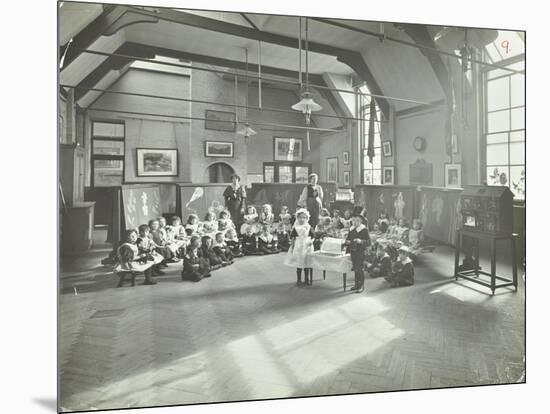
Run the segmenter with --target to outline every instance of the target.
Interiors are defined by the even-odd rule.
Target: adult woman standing
[[[302,207],[307,209],[310,215],[310,219],[309,221],[310,225],[314,227],[318,224],[319,220],[319,215],[323,206],[322,204],[323,200],[323,190],[321,186],[317,184],[318,180],[318,174],[313,173],[308,176],[308,184],[303,190],[298,202],[298,205]]]
[[[244,213],[245,204],[246,196],[246,191],[243,185],[240,184],[240,177],[236,174],[231,175],[232,183],[228,185],[223,194],[226,208],[230,212],[232,220],[236,227],[236,229],[240,229],[241,218]]]

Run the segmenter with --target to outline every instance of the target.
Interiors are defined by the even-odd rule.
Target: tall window
[[[361,156],[362,184],[382,184],[381,163],[381,147],[380,124],[380,110],[376,104],[376,117],[374,125],[374,156],[371,163],[367,154],[368,148],[368,143],[369,125],[371,96],[367,95],[359,95],[359,116],[366,121],[360,121],[360,134],[362,157]],[[371,94],[367,87],[364,83],[358,90],[363,93]]]
[[[486,148],[486,180],[489,185],[504,185],[509,186],[516,199],[525,199],[525,75],[498,69],[489,69],[485,73],[485,126]],[[507,31],[499,31],[499,36],[493,44],[488,45],[486,57],[489,61],[517,70],[524,70],[524,61],[524,44],[518,33]],[[507,51],[515,51],[511,57]]]
[[[91,162],[92,170],[92,187],[109,187],[122,185],[124,168],[124,152],[125,126],[124,122],[96,121],[92,121],[92,157]]]

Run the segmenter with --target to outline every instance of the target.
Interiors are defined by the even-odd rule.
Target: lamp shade
[[[292,106],[292,109],[305,113],[310,113],[316,111],[322,110],[322,106],[318,104],[314,101],[311,92],[304,92],[301,96],[302,99],[299,102]]]
[[[236,132],[240,135],[242,135],[246,137],[248,137],[258,134],[248,125],[250,124],[246,123],[245,124],[244,128]]]

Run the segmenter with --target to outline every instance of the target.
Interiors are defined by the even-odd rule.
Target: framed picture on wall
[[[462,188],[461,177],[461,164],[445,164],[445,188]]]
[[[233,142],[211,141],[205,141],[204,145],[205,149],[205,157],[228,158],[233,158]]]
[[[303,140],[299,138],[279,137],[274,137],[274,161],[302,161],[303,153]]]
[[[345,165],[349,165],[349,153],[348,151],[344,151],[343,154],[343,164]]]
[[[383,144],[382,150],[384,157],[391,157],[392,155],[392,142],[390,141],[384,141]]]
[[[350,171],[344,171],[343,174],[343,183],[344,187],[349,187],[350,185]]]
[[[212,130],[232,132],[236,132],[236,116],[234,112],[230,112],[210,110],[205,110],[205,129]]]
[[[147,148],[136,148],[137,156],[136,162],[137,170],[137,177],[143,177],[178,176],[178,154],[177,149]]]
[[[383,166],[382,184],[387,185],[394,185],[395,183],[395,179],[394,175],[395,171],[394,166],[385,166],[384,168]]]
[[[330,157],[332,158],[327,158],[327,182],[338,182],[338,158],[336,157]]]

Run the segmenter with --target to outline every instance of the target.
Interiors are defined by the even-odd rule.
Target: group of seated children
[[[398,249],[398,257],[393,261],[388,252],[388,248],[381,244],[376,244],[376,253],[368,258],[366,262],[366,269],[370,276],[374,278],[378,277],[382,277],[389,282],[392,287],[409,286],[414,284],[414,267],[411,258],[409,257],[410,251],[408,247],[404,245]]]

